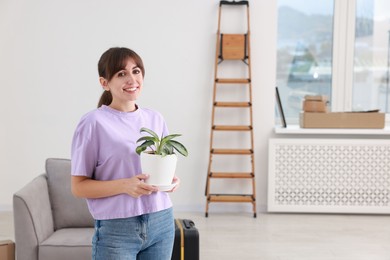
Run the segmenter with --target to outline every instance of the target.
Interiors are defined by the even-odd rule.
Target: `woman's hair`
[[[102,54],[98,63],[98,70],[99,76],[104,78],[109,82],[117,72],[124,69],[128,60],[128,59],[132,59],[136,65],[140,68],[143,77],[145,73],[143,62],[141,58],[137,53],[130,49],[121,47],[115,47],[109,49]],[[110,91],[104,91],[101,96],[99,101],[98,106],[99,107],[103,105],[109,105],[112,101],[112,96]]]

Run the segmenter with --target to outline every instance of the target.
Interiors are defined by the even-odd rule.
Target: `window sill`
[[[390,135],[390,127],[388,126],[383,129],[350,129],[342,128],[338,129],[332,128],[300,128],[299,125],[292,125],[285,128],[276,125],[274,129],[276,134],[314,134],[319,135],[323,134],[324,135],[356,135]]]

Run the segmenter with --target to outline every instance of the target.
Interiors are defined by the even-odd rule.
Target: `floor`
[[[226,260],[230,259],[239,260],[243,259],[248,260],[254,259],[269,260],[390,260],[390,216],[372,215],[331,215],[309,214],[259,214],[255,220],[250,213],[231,213],[227,214],[217,213],[209,213],[209,217],[205,218],[203,213],[192,213],[176,212],[174,217],[193,219],[200,233],[200,260]],[[0,240],[7,239],[14,239],[12,213],[8,212],[0,212]]]

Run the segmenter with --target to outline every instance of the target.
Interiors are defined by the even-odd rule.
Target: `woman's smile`
[[[134,93],[135,91],[139,89],[139,87],[130,87],[122,89],[126,92],[130,93]]]

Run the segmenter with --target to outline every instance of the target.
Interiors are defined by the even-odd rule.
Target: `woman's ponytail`
[[[102,106],[102,105],[106,105],[107,106],[111,104],[112,100],[112,95],[110,91],[104,91],[101,96],[98,103],[98,108]]]

